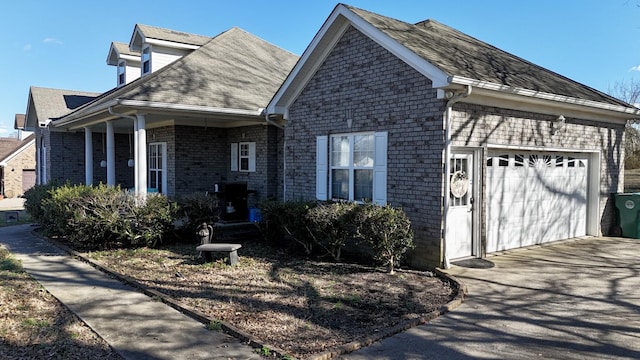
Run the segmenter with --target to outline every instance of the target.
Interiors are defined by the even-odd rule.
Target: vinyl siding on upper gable
[[[129,60],[125,64],[125,83],[129,83],[139,78],[141,74],[140,64],[138,63],[134,65],[133,66]]]
[[[154,72],[160,69],[187,54],[188,52],[181,50],[153,45],[151,48],[152,52],[151,57],[151,71]]]

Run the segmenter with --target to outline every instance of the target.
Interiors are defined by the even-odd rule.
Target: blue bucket
[[[262,217],[261,212],[259,208],[249,208],[249,221],[255,223],[260,222],[262,221]]]

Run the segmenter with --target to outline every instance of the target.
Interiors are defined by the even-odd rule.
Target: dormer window
[[[121,86],[126,84],[126,62],[124,61],[120,61],[118,62],[117,71],[117,75],[118,77],[117,82],[118,86]]]
[[[151,46],[147,46],[142,49],[141,61],[142,65],[141,68],[142,72],[142,75],[145,75],[151,72]]]

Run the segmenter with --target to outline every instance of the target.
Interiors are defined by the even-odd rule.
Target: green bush
[[[325,203],[297,201],[293,202],[270,201],[261,205],[263,219],[262,226],[267,239],[274,244],[289,247],[292,243],[301,247],[307,255],[329,255],[336,261],[340,261],[343,250],[350,250],[350,253],[370,258],[388,267],[392,274],[406,252],[413,247],[413,233],[410,226],[410,222],[403,210],[389,206],[382,206],[371,204],[359,204],[347,202]]]
[[[25,209],[31,216],[34,221],[38,223],[42,223],[44,219],[44,210],[42,205],[44,200],[51,197],[50,191],[56,186],[53,184],[47,184],[45,185],[36,185],[31,188],[25,192],[23,196],[25,199]]]
[[[305,217],[307,221],[309,231],[315,243],[324,250],[336,261],[341,261],[341,253],[348,240],[354,238],[356,234],[356,225],[354,222],[354,211],[358,204],[351,202],[338,202],[336,203],[324,203],[310,209]]]
[[[413,237],[413,232],[410,226],[410,221],[402,209],[392,207],[388,205],[382,206],[371,204],[366,204],[357,208],[356,221],[359,236],[370,245],[374,252],[374,259],[387,266],[392,275],[396,266],[397,266],[407,250],[414,248]]]
[[[310,209],[316,206],[316,202],[300,201],[283,202],[281,201],[269,201],[261,204],[262,221],[261,225],[266,238],[270,242],[275,245],[279,245],[287,247],[293,245],[302,249],[306,255],[312,255],[314,246],[314,240],[307,225],[307,221],[306,216]]]
[[[78,185],[67,185],[51,188],[41,202],[42,206],[42,225],[49,234],[64,236],[72,243],[80,247],[90,249],[116,247],[145,246],[154,246],[161,242],[164,235],[172,229],[172,225],[178,206],[161,194],[148,194],[144,201],[138,198],[134,194],[123,191],[118,187],[113,187],[104,185],[92,186]]]
[[[49,234],[64,236],[74,233],[74,229],[71,225],[76,207],[82,205],[79,201],[87,196],[93,191],[90,186],[66,184],[62,186],[54,186],[49,192],[49,197],[43,199],[42,204],[44,214],[41,224]]]
[[[184,216],[186,221],[182,226],[186,233],[193,234],[201,223],[205,222],[209,224],[214,224],[219,220],[220,214],[219,202],[218,199],[203,192],[199,192],[183,196],[177,200],[179,207],[179,214]]]

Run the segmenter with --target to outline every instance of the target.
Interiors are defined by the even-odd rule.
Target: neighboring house
[[[36,152],[36,184],[48,184],[51,180],[68,181],[74,183],[82,183],[84,179],[84,153],[76,150],[77,146],[82,147],[84,140],[84,135],[57,131],[49,126],[51,120],[68,113],[96,97],[98,93],[82,92],[78,91],[46,88],[32,86],[29,92],[24,129],[35,132]]]
[[[52,133],[60,133],[74,140],[66,150],[80,157],[74,164],[75,171],[83,174],[83,182],[91,185],[99,181],[132,189],[140,195],[150,191],[176,196],[202,191],[214,191],[217,184],[243,182],[251,192],[250,205],[261,199],[281,197],[282,169],[282,130],[263,115],[263,110],[295,64],[298,57],[236,27],[211,38],[141,25],[136,25],[127,51],[115,42],[111,46],[107,62],[125,66],[125,85],[118,70],[117,87],[97,97],[83,106],[60,115],[48,127]],[[129,73],[136,70],[135,55],[141,53],[138,79],[129,82]]]
[[[15,117],[14,123],[14,127],[18,132],[18,138],[19,140],[23,140],[29,136],[33,134],[33,131],[28,131],[26,128],[26,118],[25,114],[16,114]]]
[[[285,120],[284,151],[284,199],[303,199],[372,201],[402,207],[411,219],[417,246],[408,259],[414,267],[447,266],[451,260],[485,256],[489,253],[567,238],[607,233],[612,225],[614,209],[610,194],[623,190],[624,132],[626,120],[640,117],[640,112],[634,107],[432,20],[411,24],[341,4],[332,12],[267,108],[268,118]]]
[[[35,136],[31,135],[24,139],[4,138],[0,139],[0,195],[9,198],[18,197],[22,195],[35,184]]]

